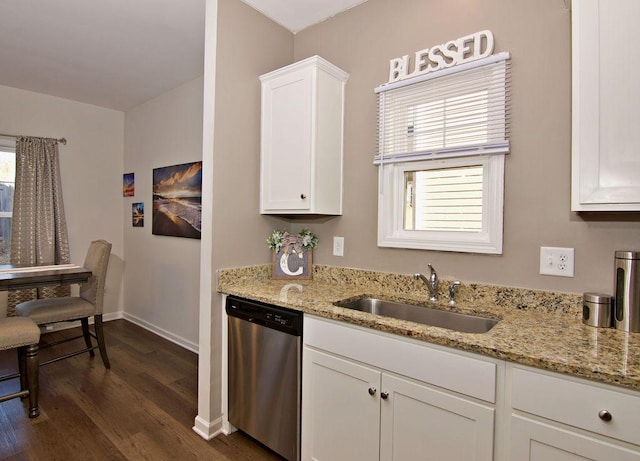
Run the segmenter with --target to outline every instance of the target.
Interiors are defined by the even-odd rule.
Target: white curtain
[[[35,265],[40,264],[62,264],[70,262],[67,228],[65,218],[59,167],[58,141],[54,139],[29,137],[19,137],[16,142],[16,175],[11,236],[11,264]],[[70,292],[69,286],[10,291],[8,301],[8,315],[13,315],[15,305],[28,299],[58,296],[68,296]]]

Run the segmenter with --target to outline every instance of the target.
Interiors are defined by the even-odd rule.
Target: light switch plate
[[[336,256],[343,256],[344,254],[344,237],[334,236],[333,239],[333,255]]]
[[[567,277],[574,277],[574,248],[546,247],[540,247],[540,274]]]

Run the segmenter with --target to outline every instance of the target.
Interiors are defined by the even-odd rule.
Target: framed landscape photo
[[[141,203],[132,203],[132,227],[144,227],[144,203],[140,202]]]
[[[202,187],[202,161],[194,162],[153,169],[152,234],[157,235],[201,239]]]
[[[282,249],[277,252],[272,252],[272,279],[312,279],[312,250],[307,250],[297,253],[294,251],[286,252]]]
[[[127,173],[123,175],[123,197],[133,197],[135,194],[135,173]]]

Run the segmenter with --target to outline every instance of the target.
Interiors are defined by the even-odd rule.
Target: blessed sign
[[[493,52],[494,44],[494,38],[492,32],[487,29],[461,38],[415,52],[412,70],[410,55],[405,55],[399,58],[390,59],[389,83],[398,81],[472,61],[490,56]]]

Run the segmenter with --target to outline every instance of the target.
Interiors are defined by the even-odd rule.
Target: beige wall
[[[344,215],[335,219],[295,221],[294,227],[308,226],[320,236],[320,246],[314,255],[314,263],[405,273],[425,270],[430,261],[442,275],[456,277],[463,280],[578,293],[585,291],[612,292],[613,270],[613,252],[617,249],[640,249],[640,218],[638,213],[580,215],[570,212],[570,165],[571,131],[570,15],[563,0],[487,0],[479,2],[464,0],[370,0],[363,4],[295,35],[295,61],[318,53],[351,74],[346,90]],[[377,168],[371,164],[376,148],[376,99],[373,89],[388,80],[388,60],[484,29],[492,30],[496,41],[496,52],[509,51],[512,55],[512,85],[511,152],[506,163],[504,229],[504,253],[500,256],[478,255],[416,250],[383,249],[376,246],[377,206]],[[539,276],[539,246],[575,247],[576,278]],[[333,235],[345,236],[345,257],[334,257],[331,253]]]
[[[4,86],[0,86],[0,133],[19,134],[56,138],[65,137],[69,143],[60,146],[60,168],[72,263],[83,264],[90,241],[97,239],[106,239],[113,244],[105,292],[105,318],[109,320],[120,316],[122,312],[123,263],[124,255],[122,231],[123,222],[121,210],[122,192],[122,165],[124,138],[122,112],[37,93]]]
[[[259,214],[260,97],[259,75],[291,63],[293,52],[293,35],[243,3],[237,0],[220,0],[218,15],[218,40],[216,52],[217,65],[215,103],[214,167],[213,228],[213,260],[216,267],[234,267],[264,263],[269,256],[269,251],[265,241],[273,226],[278,226],[279,219]]]
[[[153,235],[151,230],[152,216],[152,170],[156,168],[202,160],[202,114],[203,78],[197,78],[126,112],[124,121],[125,133],[124,173],[135,173],[135,197],[120,198],[123,204],[121,211],[126,254],[124,304],[124,317],[194,351],[198,351],[198,315],[200,240],[184,238]],[[135,202],[143,202],[145,206],[145,227],[132,227],[131,208]]]

